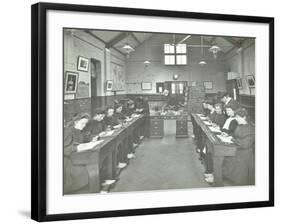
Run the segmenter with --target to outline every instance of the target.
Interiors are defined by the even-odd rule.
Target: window
[[[164,44],[164,64],[167,65],[186,65],[187,63],[187,49],[186,44],[180,44],[176,45],[170,44]]]

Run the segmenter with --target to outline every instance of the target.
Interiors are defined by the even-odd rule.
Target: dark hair
[[[222,109],[222,104],[221,103],[217,103],[213,106],[217,107],[221,107],[219,108]]]
[[[229,97],[231,95],[227,92],[226,91],[223,95],[223,97]]]
[[[109,109],[113,109],[114,111],[114,107],[110,106],[109,105],[106,109],[107,112]]]
[[[105,110],[101,109],[97,109],[94,111],[94,115],[101,114],[105,114]]]
[[[234,111],[235,111],[239,108],[237,104],[229,104],[231,105],[226,105],[225,107],[226,109],[229,108],[233,110]]]
[[[247,117],[248,115],[248,111],[244,108],[238,108],[235,112],[235,114],[241,117]]]
[[[117,108],[122,107],[123,107],[123,105],[119,103],[117,104],[115,104],[114,108],[115,110],[115,112]]]

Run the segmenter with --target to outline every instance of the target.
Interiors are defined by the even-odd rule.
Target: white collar
[[[229,126],[232,120],[237,119],[234,117],[231,117],[227,118],[227,119],[224,124],[223,129],[229,130]]]
[[[226,105],[230,102],[232,98],[230,97],[229,97],[226,102],[225,105]]]

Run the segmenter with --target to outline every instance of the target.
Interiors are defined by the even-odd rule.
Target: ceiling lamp
[[[201,36],[201,44],[200,42],[201,46],[200,44],[201,50],[201,55],[202,59],[198,64],[202,66],[206,65],[207,64],[205,60],[203,60],[204,56],[203,41],[203,36]]]
[[[219,46],[215,45],[213,45],[210,49],[209,47],[209,51],[213,53],[214,58],[217,58],[217,53],[222,50],[221,49]]]
[[[148,60],[147,59],[147,46],[146,37],[146,33],[143,35],[145,36],[144,45],[144,51],[145,59],[143,63],[144,63],[145,67],[147,67],[152,63]]]
[[[146,65],[144,66],[149,66],[147,65],[151,64],[151,62],[147,60],[146,59],[143,63]]]
[[[204,65],[208,64],[203,60],[198,63],[198,64],[203,66]]]
[[[125,44],[122,48],[127,52],[125,53],[129,54],[134,51],[136,50],[132,47],[127,43],[128,44]]]

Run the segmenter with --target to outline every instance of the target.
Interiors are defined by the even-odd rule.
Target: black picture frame
[[[65,74],[65,85],[64,90],[66,94],[75,94],[77,91],[78,82],[79,74],[76,72],[66,71]],[[70,78],[71,80],[68,79]]]
[[[249,88],[254,88],[255,86],[255,79],[253,75],[250,75],[246,77],[247,83]]]
[[[38,3],[31,6],[31,24],[32,28],[31,33],[32,38],[31,53],[32,64],[31,65],[31,72],[32,100],[31,111],[32,121],[31,125],[32,129],[31,133],[32,137],[31,170],[31,218],[38,221],[47,221],[109,217],[172,213],[199,211],[228,209],[247,208],[274,206],[274,18],[268,17],[262,17],[203,13],[176,11],[171,11],[144,9],[94,6],[67,4],[45,3]],[[199,19],[220,21],[249,22],[268,24],[269,26],[269,119],[269,200],[263,201],[232,203],[185,206],[165,207],[107,211],[60,214],[52,214],[50,215],[46,213],[46,191],[46,148],[47,140],[46,136],[47,118],[47,92],[46,62],[47,14],[48,10],[104,13],[131,15],[146,16]]]
[[[81,56],[79,56],[77,60],[77,70],[79,71],[88,72],[89,68],[89,59],[85,57]]]

